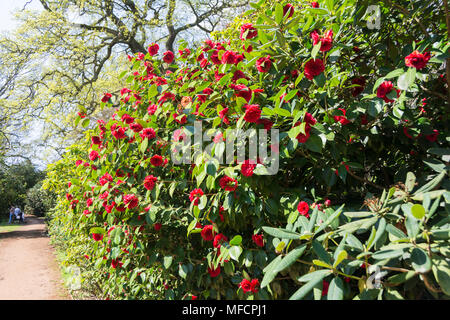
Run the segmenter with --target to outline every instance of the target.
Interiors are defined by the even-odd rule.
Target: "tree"
[[[199,0],[168,0],[164,1],[150,0],[123,0],[119,1],[69,0],[60,1],[40,0],[43,10],[39,12],[25,10],[17,15],[22,22],[20,27],[11,34],[0,40],[0,44],[4,50],[1,63],[3,68],[11,69],[12,79],[5,88],[9,93],[0,94],[0,116],[6,114],[9,122],[20,123],[24,130],[37,127],[37,123],[43,123],[42,138],[46,143],[43,147],[49,145],[60,154],[69,143],[79,138],[79,131],[73,127],[73,114],[78,105],[85,106],[88,115],[94,118],[99,117],[100,108],[100,99],[106,89],[113,90],[116,95],[122,86],[117,80],[120,73],[127,68],[126,54],[146,53],[148,44],[155,41],[161,45],[161,53],[164,42],[166,50],[176,51],[178,40],[183,40],[193,44],[195,40],[221,26],[227,21],[229,16],[247,4],[248,0],[215,1]]]

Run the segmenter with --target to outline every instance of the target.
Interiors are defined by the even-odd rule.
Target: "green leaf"
[[[416,275],[417,274],[413,271],[409,271],[403,273],[397,274],[387,279],[389,284],[390,283],[395,284],[399,284],[403,283],[407,281]]]
[[[319,41],[315,46],[314,44],[314,46],[311,53],[312,58],[315,59],[321,47],[322,44],[323,43]]]
[[[145,138],[142,142],[140,146],[140,149],[141,153],[145,153],[147,149],[149,140],[147,139],[149,138]]]
[[[318,273],[320,272],[314,272],[315,276],[305,284],[292,295],[289,299],[290,300],[299,300],[303,298],[307,294],[318,284],[329,274],[329,272],[325,273],[325,272]]]
[[[309,137],[305,144],[306,148],[314,152],[320,153],[322,151],[323,145],[322,139],[319,136],[313,135]]]
[[[363,244],[352,234],[350,233],[345,234],[347,235],[346,241],[349,246],[355,249],[356,249],[361,252],[364,250]]]
[[[275,272],[275,268],[281,260],[282,258],[282,256],[280,255],[270,263],[263,269],[264,275],[263,279],[261,283],[261,288],[263,288],[269,284],[275,277],[277,274],[277,272]]]
[[[344,284],[341,278],[337,277],[336,277],[331,280],[328,291],[327,298],[329,300],[343,300],[344,294]]]
[[[403,255],[404,251],[403,249],[396,250],[392,250],[388,249],[389,250],[382,250],[377,252],[372,255],[372,258],[378,260],[390,259],[398,257],[402,255]]]
[[[313,240],[312,243],[312,247],[314,251],[319,258],[321,260],[325,262],[330,265],[332,263],[330,254],[328,253],[319,241],[315,240]]]
[[[229,250],[230,257],[234,260],[237,261],[239,260],[239,256],[240,256],[243,250],[242,249],[240,246],[232,246]]]
[[[339,208],[331,215],[327,218],[325,222],[324,221],[316,231],[315,234],[317,234],[323,230],[335,220],[338,218],[341,213],[343,208],[344,208],[345,204],[344,204]]]
[[[412,214],[415,218],[420,220],[421,219],[425,216],[425,208],[420,204],[414,204],[411,208],[411,212]]]
[[[238,246],[240,245],[242,241],[242,237],[239,235],[237,235],[228,243],[232,246]]]
[[[346,251],[344,250],[342,250],[338,255],[338,256],[335,261],[333,265],[333,268],[336,268],[343,260],[347,259],[348,255]]]
[[[263,230],[268,234],[274,237],[284,239],[291,239],[296,240],[300,238],[301,234],[283,229],[270,227],[262,227]]]
[[[333,269],[333,266],[320,260],[316,259],[315,259],[311,262],[316,265],[321,267],[329,269]]]
[[[165,269],[167,269],[171,266],[173,259],[173,257],[171,256],[165,256],[163,259],[163,265]]]
[[[450,269],[449,262],[448,262],[444,259],[438,256],[433,256],[433,265],[432,267],[433,273],[439,285],[444,293],[448,296],[450,296]]]
[[[412,250],[411,257],[411,264],[412,266],[417,272],[424,273],[428,272],[431,268],[431,261],[428,256],[426,252],[422,249],[417,247]]]
[[[416,76],[416,68],[409,68],[407,72],[403,74],[398,78],[397,85],[400,90],[407,91],[408,88],[414,83]]]
[[[370,250],[375,243],[379,240],[384,233],[386,229],[386,220],[385,218],[381,218],[376,233],[374,240],[370,243],[367,249],[368,250]]]
[[[277,3],[275,7],[275,21],[278,25],[279,24],[282,22],[283,18],[283,7],[281,3]]]
[[[320,270],[314,271],[301,276],[301,277],[296,280],[299,282],[308,282],[315,279],[319,277],[323,278],[331,274],[332,272],[332,270],[326,270],[322,269]]]
[[[274,273],[278,273],[286,269],[294,263],[304,252],[307,246],[306,244],[303,244],[298,247],[290,251],[274,268]]]

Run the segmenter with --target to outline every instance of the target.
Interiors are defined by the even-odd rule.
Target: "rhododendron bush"
[[[203,42],[196,48],[182,44],[177,52],[165,52],[156,44],[149,44],[148,52],[129,56],[130,70],[121,74],[127,83],[118,96],[107,93],[100,98],[105,108],[115,108],[112,119],[99,120],[87,134],[87,141],[69,150],[64,159],[50,167],[47,186],[60,191],[60,201],[52,214],[51,228],[55,241],[59,240],[67,253],[66,264],[81,267],[85,286],[104,299],[340,299],[441,297],[450,294],[448,253],[449,225],[448,141],[447,88],[443,63],[448,56],[448,41],[442,30],[385,32],[368,28],[364,13],[367,6],[355,6],[356,1],[336,1],[254,3],[237,30],[233,29],[234,38]],[[272,173],[266,157],[231,157],[231,161],[213,161],[212,156],[224,156],[226,142],[232,138],[232,129],[258,129],[258,137],[267,132],[267,153],[279,160],[279,169]],[[198,152],[191,152],[197,145],[187,145],[189,162],[181,162],[173,154],[174,149],[192,138],[198,122],[208,137]],[[81,106],[79,123],[86,127],[90,124]],[[388,19],[382,23],[402,29],[402,22]],[[392,7],[381,7],[383,14],[390,16]]]

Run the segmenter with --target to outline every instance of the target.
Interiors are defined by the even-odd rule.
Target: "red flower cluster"
[[[258,33],[251,23],[246,23],[241,26],[241,28],[240,39],[242,40],[251,39],[256,37]]]
[[[262,57],[257,60],[256,63],[256,67],[259,72],[264,73],[265,73],[269,71],[272,65],[271,57],[269,56],[265,56],[267,57]]]
[[[306,122],[305,129],[305,134],[301,133],[298,134],[296,138],[297,139],[299,143],[306,143],[310,136],[311,126],[315,125],[317,122],[317,121],[310,113],[306,113],[304,117],[303,121]],[[299,126],[302,122],[297,122],[295,125],[295,126]]]
[[[309,206],[307,202],[303,201],[300,201],[297,207],[298,212],[302,215],[308,218],[309,218]]]
[[[264,247],[264,242],[263,235],[255,234],[253,236],[252,234],[252,239],[255,244],[260,247]]]
[[[253,172],[256,167],[256,163],[252,160],[246,160],[242,163],[241,168],[241,172],[243,176],[249,177],[253,175]]]
[[[189,196],[190,201],[195,203],[193,204],[196,206],[197,206],[199,202],[201,196],[205,195],[204,194],[203,190],[199,188],[192,190]]]
[[[314,47],[317,43],[321,42],[320,52],[325,52],[329,51],[332,47],[333,43],[333,32],[331,29],[326,31],[324,35],[320,35],[317,30],[314,30],[310,35],[313,40],[313,43]]]
[[[152,175],[148,175],[150,176],[146,176],[144,180],[144,187],[148,190],[153,190],[157,181],[157,178]]]
[[[130,209],[137,207],[139,201],[135,194],[128,194],[124,196],[123,199],[124,204],[128,206],[129,210]]]
[[[219,183],[222,189],[223,189],[227,191],[235,191],[237,188],[238,183],[236,179],[234,179],[228,176],[225,176],[220,179]]]
[[[419,70],[425,67],[430,59],[431,57],[430,53],[426,52],[423,54],[416,50],[409,55],[405,57],[405,62],[406,66],[411,67],[413,67]]]
[[[258,279],[253,279],[250,281],[244,278],[241,282],[240,281],[239,287],[242,288],[243,292],[246,293],[250,292],[254,293],[258,292],[258,288],[260,284]]]
[[[255,123],[260,119],[261,115],[261,110],[259,106],[259,105],[254,104],[256,105],[246,105],[242,108],[245,108],[246,110],[244,117],[244,120],[251,123]]]
[[[377,97],[382,98],[386,103],[390,103],[395,101],[390,99],[386,96],[394,89],[393,83],[390,81],[385,81],[378,87],[377,92]],[[396,89],[395,89],[397,92],[397,98],[399,95],[400,90]]]
[[[172,51],[166,51],[165,53],[164,51],[163,57],[163,61],[169,64],[173,62],[174,59],[174,55]]]
[[[305,69],[304,73],[306,77],[310,80],[319,75],[325,70],[325,67],[322,60],[317,58],[318,59],[312,59],[308,61],[305,65]]]

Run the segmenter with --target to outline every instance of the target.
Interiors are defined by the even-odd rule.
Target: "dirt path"
[[[54,251],[50,244],[50,240],[45,234],[45,225],[43,219],[28,215],[26,224],[19,227],[13,231],[0,233],[0,300],[63,300],[70,299],[68,293],[64,288]]]

